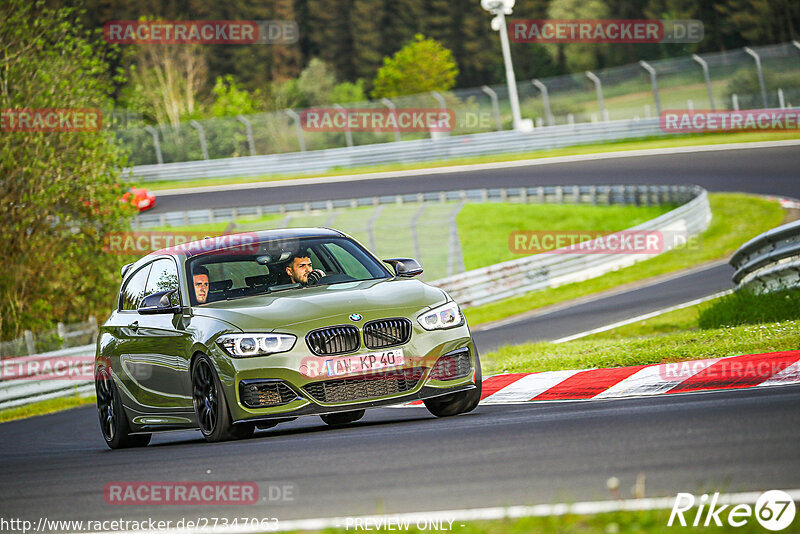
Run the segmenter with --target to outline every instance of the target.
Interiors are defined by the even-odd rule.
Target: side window
[[[172,260],[166,259],[162,259],[154,262],[150,271],[144,295],[145,297],[154,293],[179,288],[177,268]],[[170,298],[172,305],[176,306],[180,304],[180,299],[177,290]]]
[[[148,264],[132,275],[125,284],[122,290],[121,295],[120,309],[125,310],[136,310],[145,294],[145,287],[152,264]]]

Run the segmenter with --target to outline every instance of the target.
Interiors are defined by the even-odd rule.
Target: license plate
[[[368,372],[396,366],[403,364],[405,362],[402,348],[354,356],[347,356],[326,360],[326,370],[328,376],[339,376],[348,374]]]

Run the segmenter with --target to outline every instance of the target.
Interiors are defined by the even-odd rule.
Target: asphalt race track
[[[711,191],[739,191],[762,194],[800,197],[800,145],[753,149],[728,150],[619,158],[451,173],[372,180],[363,180],[279,187],[258,188],[163,196],[157,194],[157,204],[151,213],[220,207],[248,206],[424,192],[460,189],[549,185],[620,184],[698,184]]]
[[[677,492],[734,491],[800,488],[800,409],[800,386],[780,387],[601,401],[554,402],[525,405],[481,406],[469,415],[437,420],[423,408],[390,408],[370,411],[364,419],[348,427],[329,428],[314,416],[259,432],[250,440],[207,445],[196,431],[157,435],[146,449],[109,451],[101,439],[95,408],[89,407],[0,425],[0,517],[64,519],[247,517],[305,518],[609,499],[606,480],[613,475],[621,480],[620,497],[627,497],[638,473],[645,474],[647,496],[674,496]],[[552,184],[618,183],[695,183],[714,191],[739,191],[800,197],[800,146],[629,158],[441,175],[434,178],[416,177],[161,197],[158,210],[244,205],[463,188]],[[519,340],[558,338],[730,288],[731,268],[720,264],[693,273],[525,319],[501,327],[475,332],[481,351]],[[265,500],[256,506],[178,507],[109,506],[102,495],[105,484],[117,481],[213,481],[256,481]],[[293,500],[269,502],[269,485],[293,487]]]
[[[2,517],[65,519],[160,518],[176,520],[201,516],[311,518],[410,511],[425,511],[612,498],[604,485],[611,475],[621,479],[621,497],[627,497],[638,473],[645,473],[647,496],[671,496],[678,492],[735,491],[797,487],[800,474],[797,445],[800,440],[800,387],[785,386],[737,391],[601,401],[549,403],[530,405],[480,406],[470,414],[448,419],[435,419],[423,408],[388,408],[371,411],[363,420],[348,427],[330,429],[314,416],[263,431],[248,440],[207,445],[196,431],[156,435],[148,448],[108,451],[100,435],[93,406],[2,425],[0,436],[0,485],[3,489],[0,510]],[[295,500],[247,506],[168,506],[152,507],[107,505],[102,492],[108,481],[190,481],[233,480],[259,483],[260,495],[268,496],[268,487],[292,486]]]

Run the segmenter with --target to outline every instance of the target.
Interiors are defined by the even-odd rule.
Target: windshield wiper
[[[291,283],[289,284],[283,284],[269,287],[267,290],[268,293],[303,287],[301,283]]]

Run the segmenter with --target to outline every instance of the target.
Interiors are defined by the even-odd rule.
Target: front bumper
[[[402,347],[406,362],[397,368],[383,369],[379,372],[360,375],[356,377],[370,378],[377,375],[407,372],[417,373],[421,376],[412,388],[394,393],[350,400],[337,399],[333,402],[326,402],[313,395],[314,387],[306,388],[333,379],[326,376],[310,378],[305,371],[310,362],[319,364],[326,357],[316,357],[307,350],[303,339],[299,339],[291,352],[262,357],[235,359],[225,357],[220,363],[220,377],[233,421],[237,423],[265,421],[303,415],[317,415],[399,404],[475,389],[476,353],[474,344],[466,324],[457,328],[441,331],[415,333],[411,341]],[[258,408],[249,407],[242,399],[242,383],[247,384],[262,384],[266,382],[282,383],[290,388],[293,395],[284,397],[279,404]],[[438,380],[431,377],[432,370],[439,357],[468,350],[470,367],[466,375],[451,380]],[[355,378],[344,376],[334,378],[344,380]]]

